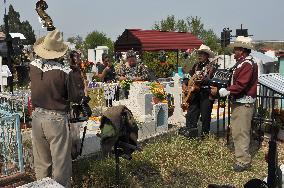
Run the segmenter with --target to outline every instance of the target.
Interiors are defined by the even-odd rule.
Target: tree
[[[188,32],[189,29],[186,22],[183,20],[182,19],[176,20],[174,15],[170,15],[172,16],[167,16],[167,18],[160,21],[161,22],[156,22],[153,27],[154,30],[167,31],[173,31],[184,32]]]
[[[189,32],[201,39],[205,45],[209,46],[212,51],[219,52],[221,51],[221,46],[219,42],[220,41],[218,37],[214,32],[212,29],[207,30],[204,28],[204,24],[201,22],[201,18],[199,17],[195,17],[191,16],[186,18],[189,29]]]
[[[106,36],[106,34],[102,32],[96,31],[94,31],[87,35],[84,41],[83,46],[85,52],[89,49],[94,49],[98,46],[107,46],[109,49],[109,53],[112,57],[114,49],[114,44],[112,40]]]
[[[113,43],[111,39],[106,36],[106,34],[98,31],[94,31],[92,32],[86,36],[85,41],[84,40],[85,46],[89,49],[93,49],[97,47],[98,46],[107,46],[111,49],[113,49]]]
[[[20,33],[22,33],[26,38],[26,40],[23,40],[23,44],[27,45],[31,45],[35,43],[36,39],[35,37],[34,30],[33,31],[32,27],[28,21],[23,21],[20,28]]]
[[[20,20],[20,16],[19,12],[16,12],[11,4],[9,7],[8,15],[8,19],[9,31],[12,33],[23,33],[26,38],[26,40],[23,40],[23,44],[28,45],[34,44],[36,40],[35,36],[34,31],[32,28],[32,27],[28,21],[25,21],[21,22]],[[1,27],[1,30],[5,32],[5,27],[3,24]]]
[[[75,48],[78,49],[82,50],[83,48],[83,42],[84,42],[82,37],[78,35],[74,37],[69,37],[67,40],[67,42],[69,42],[73,44],[75,44]]]
[[[207,30],[205,29],[200,17],[194,17],[192,16],[188,17],[184,20],[185,19],[180,19],[176,20],[174,15],[170,15],[172,16],[167,16],[167,18],[155,23],[153,27],[154,30],[169,31],[189,32],[191,33],[203,41],[204,44],[210,47],[213,51],[217,52],[221,52],[221,46],[219,42],[219,39],[212,29]],[[181,51],[181,55],[179,57],[179,65],[181,65],[186,73],[188,72],[188,71],[196,61],[196,53],[192,53],[186,58],[184,58],[182,53],[185,53]],[[154,68],[156,75],[160,76],[160,72],[164,72],[162,71],[160,66],[158,66]],[[144,62],[149,65],[147,66],[154,67],[151,65],[153,60],[146,58],[146,61],[150,61],[146,63],[144,59]],[[152,57],[156,53],[152,53],[154,54],[152,55],[147,54],[147,57]],[[176,59],[173,55],[173,59],[175,59],[176,61]]]

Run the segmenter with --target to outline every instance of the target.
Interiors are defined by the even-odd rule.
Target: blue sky
[[[132,28],[151,29],[155,22],[167,17],[167,15],[175,15],[176,18],[183,19],[189,16],[196,16],[201,17],[201,19],[207,29],[213,29],[218,36],[224,27],[229,27],[235,31],[242,23],[244,28],[248,28],[250,32],[255,40],[284,40],[284,18],[283,14],[284,0],[190,0],[99,0],[46,0],[49,6],[47,11],[53,20],[56,27],[64,32],[64,38],[77,35],[85,36],[93,30],[101,31],[114,40],[123,32],[125,28]],[[35,8],[36,0],[7,0],[7,5],[12,4],[16,10],[20,13],[22,20],[28,20],[34,28],[36,35],[44,35],[46,30],[41,28]],[[4,5],[3,0],[0,1],[0,24],[3,24]]]

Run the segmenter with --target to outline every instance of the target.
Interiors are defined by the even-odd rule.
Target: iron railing
[[[4,98],[0,98],[0,178],[12,175],[24,171],[23,156],[23,150],[21,133],[20,122],[20,115],[16,111],[16,105],[15,101]]]

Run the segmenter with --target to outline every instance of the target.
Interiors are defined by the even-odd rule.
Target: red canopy
[[[115,51],[126,51],[132,49],[136,51],[147,51],[170,50],[185,50],[189,49],[198,48],[203,42],[195,36],[190,33],[184,32],[168,32],[153,30],[130,29],[126,29],[118,38],[114,45]]]

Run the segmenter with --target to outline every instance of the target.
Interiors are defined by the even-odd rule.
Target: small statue
[[[53,26],[53,22],[49,15],[44,11],[48,8],[48,7],[47,3],[43,0],[39,0],[36,4],[36,10],[40,18],[43,23],[43,27],[46,27],[47,29],[47,31],[52,31],[56,28]]]

